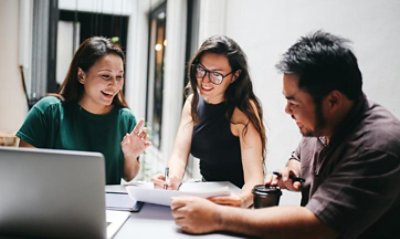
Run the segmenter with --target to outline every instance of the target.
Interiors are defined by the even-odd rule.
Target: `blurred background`
[[[384,105],[400,119],[400,97],[396,95],[400,90],[400,14],[400,1],[396,0],[245,0],[47,0],[0,0],[0,85],[0,135],[3,142],[17,143],[8,139],[18,130],[31,106],[48,93],[56,92],[65,75],[74,52],[82,41],[88,37],[98,35],[109,37],[124,50],[127,56],[125,94],[129,105],[137,118],[144,118],[151,131],[152,146],[142,157],[142,172],[136,179],[145,180],[163,169],[172,149],[183,103],[185,99],[184,88],[187,82],[186,65],[191,56],[205,38],[215,34],[224,34],[236,40],[247,55],[255,91],[263,106],[268,140],[266,166],[267,173],[283,166],[301,137],[295,124],[284,112],[285,100],[282,94],[282,81],[274,66],[283,52],[301,36],[316,30],[321,29],[350,39],[355,53],[358,58],[364,81],[364,91],[369,99]],[[191,159],[187,172],[187,178],[199,178],[197,159]],[[299,197],[289,194],[289,199],[297,203]]]

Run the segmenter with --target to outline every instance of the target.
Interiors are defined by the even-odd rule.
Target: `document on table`
[[[152,183],[143,183],[135,185],[126,186],[127,191],[131,198],[139,201],[156,204],[168,206],[170,205],[172,197],[185,196],[195,196],[205,198],[217,196],[227,196],[231,194],[230,188],[226,186],[222,186],[217,182],[195,182],[193,183],[183,183],[180,188],[179,191],[175,190],[155,189]]]

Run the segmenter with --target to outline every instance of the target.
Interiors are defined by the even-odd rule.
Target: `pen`
[[[303,178],[292,175],[289,176],[289,177],[291,180],[295,182],[296,181],[301,182],[299,183],[304,183],[305,181],[305,179]],[[273,171],[273,174],[277,176],[278,178],[282,177],[282,174],[276,171]]]
[[[165,178],[164,189],[168,189],[169,179],[169,167],[166,167],[165,170]]]

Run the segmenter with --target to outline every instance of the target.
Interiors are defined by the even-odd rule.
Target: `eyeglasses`
[[[233,71],[224,75],[218,72],[212,71],[207,70],[205,67],[200,64],[196,64],[194,65],[196,72],[196,77],[204,79],[204,78],[208,73],[209,75],[209,79],[211,82],[212,83],[216,85],[220,85],[222,82],[224,78],[233,73]]]

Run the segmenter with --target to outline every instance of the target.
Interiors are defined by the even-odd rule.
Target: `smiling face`
[[[206,70],[211,72],[215,72],[225,76],[220,85],[216,85],[210,81],[210,73],[205,74],[204,77],[196,77],[197,81],[197,86],[199,93],[208,103],[215,104],[222,103],[225,99],[225,91],[234,80],[237,74],[229,74],[232,70],[229,64],[228,58],[224,55],[212,53],[205,53],[200,60],[200,65]]]
[[[322,104],[318,108],[310,94],[303,90],[298,87],[298,83],[299,81],[297,76],[292,74],[284,74],[283,81],[283,93],[287,101],[285,108],[285,112],[289,114],[295,121],[300,130],[301,134],[304,136],[322,136],[322,131],[325,125],[325,119],[322,112]]]
[[[108,54],[101,58],[86,72],[82,72],[81,68],[78,72],[78,76],[79,82],[84,86],[84,92],[79,102],[80,105],[86,110],[92,113],[99,114],[104,114],[110,112],[112,108],[112,103],[114,98],[120,90],[122,90],[124,82],[124,71],[123,60],[118,56],[114,54]]]

